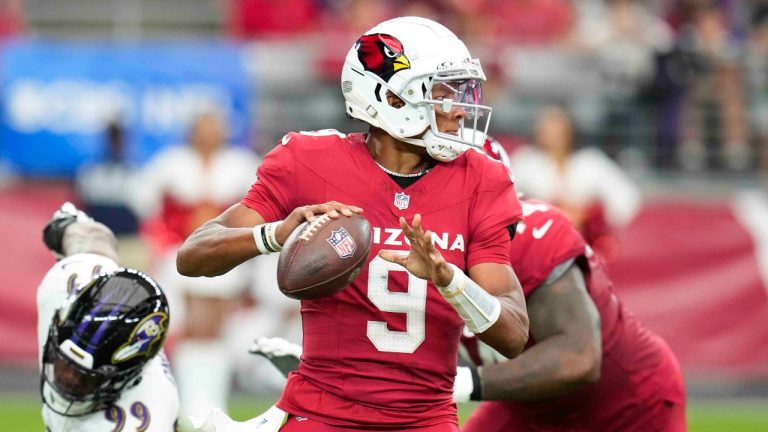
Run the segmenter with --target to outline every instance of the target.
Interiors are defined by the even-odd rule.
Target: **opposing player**
[[[42,413],[47,432],[77,431],[81,432],[128,431],[171,432],[175,430],[179,405],[176,387],[162,349],[169,318],[169,310],[165,296],[159,286],[148,276],[136,270],[121,268],[116,264],[115,237],[107,227],[94,221],[67,202],[55,214],[44,230],[44,242],[60,259],[47,273],[38,290],[38,335],[40,348]]]
[[[362,36],[348,53],[342,73],[342,87],[348,114],[371,125],[367,134],[346,135],[333,131],[288,134],[265,158],[258,172],[258,179],[242,202],[201,227],[185,243],[176,259],[180,273],[192,276],[219,275],[257,255],[278,251],[292,230],[305,220],[317,224],[322,212],[333,218],[364,211],[373,229],[373,246],[368,265],[347,289],[329,298],[302,302],[305,359],[291,376],[277,406],[291,415],[280,431],[325,431],[411,428],[415,431],[457,431],[456,407],[451,398],[459,337],[465,324],[483,340],[510,358],[518,354],[527,340],[528,323],[522,293],[508,260],[510,230],[522,214],[511,179],[503,165],[477,152],[461,152],[462,147],[484,136],[491,109],[481,105],[481,85],[485,77],[478,61],[472,59],[463,43],[444,26],[426,19],[409,17],[383,22]]]

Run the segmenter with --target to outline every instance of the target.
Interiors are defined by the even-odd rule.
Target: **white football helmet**
[[[482,84],[486,78],[479,61],[472,58],[464,43],[453,33],[442,25],[429,19],[414,17],[400,17],[379,24],[361,36],[347,54],[342,72],[341,84],[348,115],[382,129],[395,138],[411,144],[426,147],[430,155],[438,161],[453,161],[467,145],[474,146],[484,142],[492,110],[482,104]],[[456,134],[440,132],[436,125],[435,108],[447,113],[455,106],[463,108],[467,114]],[[405,102],[401,107],[390,106],[387,99],[388,90]],[[438,85],[443,96],[447,90],[451,97],[432,98],[432,92]]]

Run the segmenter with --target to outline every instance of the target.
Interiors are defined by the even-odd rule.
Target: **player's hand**
[[[430,280],[437,286],[448,286],[453,276],[453,270],[433,244],[431,231],[424,231],[421,225],[421,215],[416,213],[410,226],[402,216],[400,220],[400,225],[405,236],[409,241],[411,249],[407,254],[402,251],[383,250],[379,252],[379,256],[388,261],[399,264],[405,268],[412,274],[420,278]]]
[[[268,359],[286,378],[290,372],[296,370],[299,364],[302,351],[302,347],[279,337],[269,338],[265,337],[261,337],[256,339],[250,347],[248,351],[252,354],[260,355]]]
[[[48,249],[54,252],[57,258],[61,259],[64,255],[62,241],[66,228],[73,223],[78,222],[93,222],[92,218],[82,211],[78,209],[70,202],[65,202],[53,215],[51,219],[45,227],[43,231],[43,240]]]
[[[343,215],[348,217],[355,213],[361,214],[364,209],[354,206],[348,205],[334,201],[322,204],[310,205],[295,208],[289,215],[277,228],[275,233],[275,237],[279,244],[283,245],[292,232],[305,221],[313,222],[317,215],[325,214],[333,220]]]

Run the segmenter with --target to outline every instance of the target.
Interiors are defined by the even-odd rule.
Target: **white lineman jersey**
[[[61,416],[43,404],[42,415],[48,432],[110,432],[172,432],[176,430],[179,407],[178,392],[166,357],[162,351],[144,367],[139,384],[124,391],[118,401],[108,409],[77,417]],[[118,267],[114,261],[103,256],[91,254],[78,254],[66,258],[56,263],[45,276],[37,292],[38,312],[38,328],[40,360],[54,312],[73,290],[83,286],[98,273],[115,271]]]

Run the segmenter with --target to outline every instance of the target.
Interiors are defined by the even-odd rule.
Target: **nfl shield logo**
[[[356,249],[356,244],[354,240],[343,227],[338,230],[333,230],[327,241],[341,258],[350,258]]]
[[[402,210],[408,208],[409,204],[410,197],[403,192],[399,193],[396,193],[394,199],[394,206],[399,209]]]

